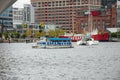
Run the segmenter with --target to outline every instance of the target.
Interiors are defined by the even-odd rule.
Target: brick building
[[[90,10],[92,11],[96,10],[100,10],[101,6],[101,0],[31,0],[31,2],[35,9],[35,22],[37,23],[44,22],[45,24],[49,24],[62,25],[63,29],[64,29],[68,32],[81,33],[82,31],[82,29],[85,25],[87,31],[88,29],[89,31],[89,26],[87,25],[89,25],[88,21],[89,23],[89,19],[90,17],[85,13],[90,13],[89,9]],[[111,24],[113,26],[117,26],[113,23],[110,24],[110,22],[114,22],[109,20],[113,19],[116,20],[116,15],[112,15],[117,12],[115,10],[113,6],[113,9],[107,9],[106,14],[103,10],[102,14],[99,15],[102,15],[98,17],[96,16],[97,17],[92,17],[92,21],[94,25],[96,25],[96,27],[100,27],[101,30],[101,26],[104,25],[104,27],[108,27],[106,26],[107,24],[110,28]],[[95,22],[96,20],[96,23]]]
[[[80,16],[78,15],[76,19],[78,20],[76,20],[77,24],[77,31],[78,29],[77,33],[80,33],[84,31],[84,30],[88,31],[92,31],[96,29],[100,32],[102,32],[106,31],[106,28],[111,28],[112,26],[112,28],[117,26],[117,11],[116,4],[113,4],[111,8],[101,8],[98,10],[93,11],[95,10],[92,11],[94,12],[98,12],[100,14],[96,16],[95,16],[91,14],[90,17],[90,21],[91,19],[90,24],[88,22],[89,18],[88,20],[89,16],[88,15],[86,16]],[[92,28],[91,29],[91,30],[88,29]]]

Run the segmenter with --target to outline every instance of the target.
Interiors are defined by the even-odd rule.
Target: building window
[[[44,2],[42,2],[42,7],[44,7]]]
[[[32,7],[36,7],[36,3],[31,4],[34,6]]]
[[[58,6],[58,0],[56,3],[56,6]]]
[[[88,4],[88,0],[86,0],[86,4]]]
[[[59,6],[63,6],[60,4],[62,4],[61,0],[59,3]]]
[[[82,4],[84,4],[84,0],[82,0]]]
[[[51,6],[51,2],[48,2],[48,6]]]
[[[52,2],[52,6],[54,6],[54,2]]]

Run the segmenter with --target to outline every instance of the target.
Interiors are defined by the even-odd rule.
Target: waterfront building
[[[117,6],[117,27],[119,27],[120,29],[120,1],[116,2],[118,3]]]
[[[12,6],[11,6],[5,10],[1,15],[0,13],[0,25],[3,26],[4,26],[5,30],[11,31],[12,29],[13,31],[13,19],[12,10]]]
[[[35,23],[34,20],[34,9],[32,5],[30,4],[24,4],[24,14],[23,23],[32,24],[30,23]]]
[[[83,16],[84,14],[84,13],[87,9],[88,11],[88,5],[90,5],[91,5],[93,9],[97,9],[100,8],[101,4],[101,0],[93,0],[95,1],[90,0],[90,3],[90,4],[88,2],[89,0],[31,0],[31,2],[35,9],[35,22],[40,23],[40,22],[44,22],[45,24],[50,23],[58,25],[62,25],[63,26],[63,30],[64,29],[68,32],[72,32],[74,29],[74,32],[77,32],[77,25],[76,27],[77,22],[76,21],[77,11],[82,11],[80,12]]]
[[[27,30],[32,28],[38,25],[39,24],[35,24],[34,21],[34,7],[33,9],[32,5],[28,4],[24,4],[23,8],[14,8],[13,11],[13,23],[14,27],[16,30],[16,32],[25,33]]]
[[[106,28],[111,28],[111,27],[115,28],[116,26],[117,18],[116,20],[117,14],[117,12],[116,7],[111,7],[113,8],[107,10],[105,9],[100,10],[102,11],[98,11],[100,12],[99,16],[93,16],[91,17],[92,23],[91,21],[92,27],[91,25],[92,31],[95,29],[96,29],[100,32],[102,32],[106,31]],[[88,23],[84,21],[89,19],[87,18],[89,17],[84,17],[78,16],[77,23],[78,21],[78,29],[83,31],[85,27],[86,29],[87,25],[84,24]],[[79,25],[83,26],[84,27],[79,27]],[[82,22],[84,23],[81,23]],[[82,29],[79,29],[80,28]]]
[[[66,31],[72,33],[70,32],[76,33],[80,33],[84,30],[82,28],[86,27],[86,30],[89,31],[90,27],[89,21],[90,21],[87,14],[89,14],[90,13],[89,8],[92,11],[100,11],[101,15],[94,17],[93,21],[94,22],[90,24],[92,24],[97,27],[98,27],[97,29],[105,31],[106,27],[116,27],[116,2],[112,0],[105,0],[106,1],[104,5],[104,0],[35,0],[31,0],[31,2],[33,6],[35,9],[35,22],[37,23],[44,22],[45,24],[50,23],[58,25],[62,25],[63,27]],[[107,2],[111,3],[109,6],[109,4],[107,5]],[[111,8],[108,8],[102,6],[107,6]],[[112,1],[114,2],[109,2]]]
[[[103,33],[108,30],[105,29],[110,28],[114,28],[118,25],[116,24],[117,22],[117,6],[116,2],[117,4],[116,0],[101,0],[101,6],[100,8],[95,10],[91,10],[90,20],[91,20],[90,24],[88,24],[88,19],[89,21],[88,17],[89,18],[86,14],[86,16],[81,15],[83,16],[78,15],[80,14],[78,13],[77,19],[76,23],[77,21],[77,28],[78,32],[77,30],[78,33],[83,32],[85,31],[83,30],[85,30],[89,31],[90,30],[89,29],[91,29],[90,31],[92,31],[93,31],[97,29],[99,33]],[[91,26],[89,27],[91,28],[89,28],[87,27]]]
[[[24,12],[23,14],[23,8],[13,8],[13,27],[15,28],[20,25],[22,25],[23,21],[23,16]]]

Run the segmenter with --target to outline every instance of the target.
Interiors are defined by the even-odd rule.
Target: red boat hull
[[[94,40],[103,41],[108,41],[109,39],[109,33],[105,33],[103,34],[99,34],[91,35],[91,36]],[[75,42],[82,39],[82,36],[58,36],[61,38],[71,38],[73,43],[74,42]]]
[[[77,41],[82,39],[82,36],[58,36],[61,38],[71,38],[72,40],[72,42],[77,42]]]
[[[98,34],[90,36],[95,40],[102,41],[108,41],[109,39],[109,33],[105,33],[103,34]]]

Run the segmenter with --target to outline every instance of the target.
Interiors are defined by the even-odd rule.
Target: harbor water
[[[66,49],[34,49],[31,47],[35,44],[33,43],[0,43],[0,80],[120,80],[120,42],[100,42],[100,44],[99,45],[85,46],[79,46],[74,43],[74,48]]]

